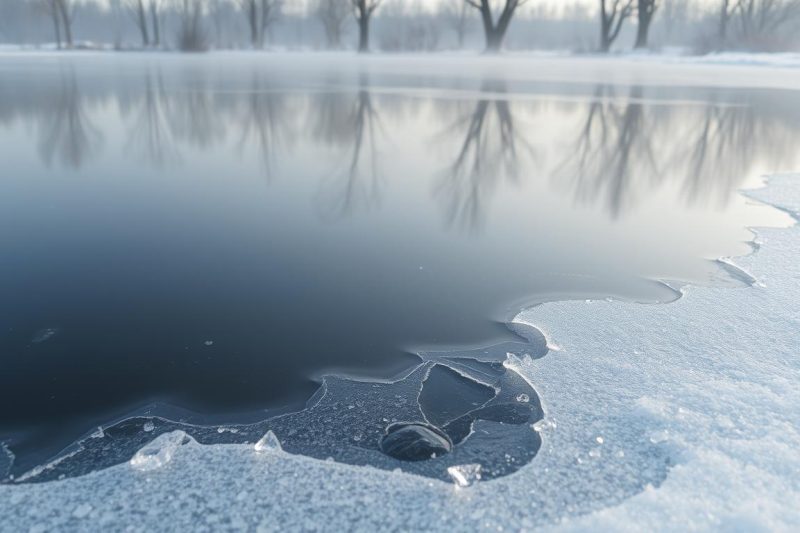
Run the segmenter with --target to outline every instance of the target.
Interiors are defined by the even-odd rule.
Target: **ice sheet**
[[[130,528],[134,530],[249,528],[303,530],[471,529],[485,527],[518,530],[537,526],[568,530],[798,529],[800,523],[800,360],[797,351],[800,344],[800,227],[756,230],[757,252],[732,261],[755,278],[754,285],[740,288],[686,287],[682,299],[661,306],[602,301],[553,303],[526,310],[516,320],[540,327],[557,350],[538,360],[516,354],[507,358],[505,367],[519,372],[540,393],[546,418],[530,429],[543,435],[543,446],[534,460],[513,475],[467,487],[402,473],[348,465],[289,454],[257,454],[251,445],[203,445],[190,441],[177,449],[168,464],[145,473],[127,463],[77,478],[42,483],[0,486],[0,513],[8,530]],[[800,177],[772,177],[769,187],[748,193],[800,216]]]

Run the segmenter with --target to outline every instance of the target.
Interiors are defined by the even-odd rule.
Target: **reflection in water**
[[[482,98],[478,100],[470,114],[460,117],[447,130],[455,135],[465,135],[457,156],[447,173],[436,183],[435,194],[445,206],[448,224],[468,230],[480,228],[485,214],[485,201],[504,180],[514,183],[519,179],[519,149],[532,155],[534,150],[516,126],[509,101],[505,99],[506,85],[499,81],[486,81],[481,88]]]
[[[238,147],[243,150],[249,143],[255,147],[263,163],[265,172],[268,178],[272,176],[273,164],[273,158],[279,147],[280,142],[288,143],[292,136],[291,124],[287,120],[288,109],[289,103],[281,92],[272,91],[262,76],[254,73],[250,85],[249,94],[237,99],[237,103],[241,103],[239,112],[236,117],[234,130],[238,130],[239,136]]]
[[[653,145],[654,130],[660,122],[645,114],[642,98],[642,86],[632,86],[627,103],[608,99],[610,93],[613,98],[613,88],[606,86],[598,86],[588,107],[585,120],[574,149],[565,153],[563,162],[556,170],[557,179],[564,177],[568,179],[579,201],[589,203],[601,202],[605,204],[610,215],[617,218],[628,205],[635,204],[637,194],[657,185],[661,178],[656,151]]]
[[[519,179],[550,175],[555,189],[567,191],[579,204],[601,205],[613,219],[621,216],[666,183],[679,184],[686,205],[724,204],[741,185],[754,161],[765,156],[776,166],[791,162],[794,134],[800,127],[792,105],[776,105],[765,95],[732,98],[719,89],[705,91],[704,100],[684,106],[664,100],[652,100],[643,86],[619,87],[598,84],[584,103],[568,105],[546,102],[531,106],[507,97],[506,84],[499,80],[485,80],[475,101],[429,102],[437,112],[426,114],[443,122],[443,136],[457,141],[454,159],[445,173],[430,172],[435,197],[445,210],[446,225],[470,232],[484,225],[489,202],[503,184],[519,186]],[[82,87],[72,69],[61,70],[58,84],[47,86],[45,92],[5,91],[3,110],[10,118],[22,113],[38,116],[39,153],[44,164],[79,168],[99,154],[104,135],[85,106],[103,90],[118,99],[120,114],[127,119],[128,139],[125,147],[136,158],[157,167],[180,161],[183,150],[207,150],[234,141],[241,152],[251,145],[261,157],[266,174],[270,176],[282,148],[287,149],[301,133],[304,143],[316,143],[339,152],[343,160],[330,166],[335,170],[320,179],[317,200],[321,217],[335,219],[378,206],[384,178],[380,168],[380,152],[393,142],[388,132],[404,131],[425,104],[417,99],[375,98],[367,73],[361,72],[355,92],[341,87],[306,93],[280,88],[264,74],[253,72],[247,90],[226,92],[201,72],[185,71],[179,88],[169,88],[159,67],[144,71],[140,86],[114,90]],[[569,124],[575,107],[581,118],[576,133],[548,123],[548,139],[530,142],[531,124],[542,121],[542,114],[558,114],[557,123]],[[387,132],[380,115],[390,117],[392,126]],[[326,82],[335,88],[340,80],[329,77]],[[546,153],[551,169],[541,157]]]
[[[378,136],[382,134],[381,121],[370,92],[368,76],[363,72],[359,77],[359,87],[356,95],[329,95],[319,100],[320,111],[319,130],[327,142],[334,144],[342,143],[348,147],[349,153],[346,168],[323,181],[318,198],[321,213],[327,219],[342,218],[360,210],[368,210],[380,202],[381,183],[378,150]],[[323,109],[332,106],[337,109]]]
[[[164,107],[167,111],[172,134],[178,142],[183,142],[190,147],[201,150],[210,148],[223,142],[227,136],[225,117],[220,111],[222,109],[218,101],[219,96],[215,93],[210,81],[204,72],[190,71],[184,73],[184,86],[180,89],[170,93],[171,104]]]
[[[626,97],[619,97],[618,88],[600,84],[595,89],[575,142],[567,147],[560,163],[553,172],[553,183],[559,188],[570,188],[579,203],[603,205],[611,217],[616,218],[638,205],[642,199],[670,181],[677,182],[685,205],[725,204],[750,175],[748,168],[766,154],[774,169],[791,161],[793,139],[800,126],[796,117],[785,117],[785,107],[776,106],[772,109],[758,101],[725,102],[719,90],[711,90],[707,101],[684,106],[646,100],[643,86],[628,88]]]
[[[161,69],[152,72],[148,70],[144,76],[144,85],[137,107],[132,110],[133,118],[129,133],[127,145],[139,160],[143,159],[149,161],[154,167],[160,167],[167,163],[177,161],[180,157],[170,127],[169,118],[170,114],[169,109],[170,102],[165,91]]]
[[[39,143],[39,152],[44,162],[49,166],[56,161],[65,166],[79,168],[98,149],[101,138],[100,132],[93,124],[85,108],[85,102],[79,90],[74,71],[68,70],[62,74],[56,96],[45,108],[45,114],[40,121],[42,134]]]
[[[746,176],[746,170],[754,159],[766,155],[776,168],[790,164],[795,151],[796,144],[791,131],[800,127],[800,114],[795,106],[781,107],[774,104],[769,114],[764,115],[764,102],[748,101],[735,105],[726,105],[720,101],[720,95],[715,93],[712,97],[712,104],[703,107],[691,129],[685,129],[684,146],[677,142],[671,153],[671,172],[684,177],[682,181],[682,197],[687,204],[701,204],[709,201],[721,206],[729,201],[731,192],[741,187]]]
[[[0,392],[0,403],[22,406],[0,421],[0,432],[33,434],[25,445],[54,447],[145,402],[163,402],[205,414],[238,414],[302,402],[317,388],[311,378],[332,369],[380,378],[408,369],[411,351],[429,347],[491,345],[511,339],[503,323],[523,305],[556,298],[614,297],[659,302],[675,296],[652,277],[702,282],[717,278],[702,257],[736,253],[752,211],[732,193],[755,173],[793,165],[800,131],[800,110],[795,93],[765,90],[671,89],[530,83],[522,89],[511,80],[448,80],[434,92],[427,77],[392,78],[378,69],[324,72],[203,67],[201,60],[133,58],[123,77],[90,68],[96,58],[69,69],[48,69],[0,79],[0,154],[9,169],[0,182],[0,235],[5,252],[0,268],[0,322],[7,325],[0,342]],[[64,168],[81,170],[72,180],[59,179]],[[58,332],[39,342],[38,331]]]

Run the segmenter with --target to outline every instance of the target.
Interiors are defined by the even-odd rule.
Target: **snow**
[[[128,65],[133,69],[143,61],[158,61],[163,64],[211,64],[217,69],[233,70],[261,65],[266,71],[280,71],[293,73],[331,71],[356,74],[367,68],[373,74],[393,77],[418,76],[482,80],[493,77],[511,82],[537,81],[542,82],[598,83],[622,85],[654,85],[668,87],[732,87],[800,89],[800,53],[738,53],[728,52],[703,55],[684,55],[669,53],[576,54],[529,51],[504,53],[498,56],[458,52],[444,52],[432,54],[371,54],[362,57],[351,52],[233,51],[213,51],[202,54],[189,54],[149,51],[129,51],[122,53],[100,49],[72,50],[33,49],[11,45],[0,47],[0,57],[6,60],[30,61],[34,59],[51,60],[68,57],[76,68],[93,68],[100,64],[109,69]]]
[[[76,478],[41,483],[0,486],[0,513],[8,530],[106,528],[148,531],[170,529],[356,530],[477,529],[526,530],[538,526],[554,530],[797,530],[800,526],[800,365],[797,349],[800,344],[800,260],[800,226],[785,229],[756,229],[757,252],[731,260],[760,283],[744,287],[684,287],[682,298],[669,304],[648,305],[608,301],[551,303],[521,312],[517,321],[541,327],[560,349],[538,359],[510,354],[504,363],[537,388],[546,417],[532,428],[543,436],[543,446],[534,460],[514,474],[466,487],[418,476],[283,453],[258,454],[251,445],[204,445],[168,434],[172,459],[147,472],[123,464]],[[800,216],[800,177],[773,177],[768,187],[747,194]],[[477,470],[461,468],[456,476]]]

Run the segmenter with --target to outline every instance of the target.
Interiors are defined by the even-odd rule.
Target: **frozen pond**
[[[19,475],[99,426],[142,411],[203,423],[245,424],[300,407],[318,391],[322,374],[358,376],[373,389],[419,365],[418,352],[459,352],[493,345],[503,358],[514,342],[535,359],[548,351],[535,332],[524,341],[505,325],[523,308],[546,301],[611,298],[641,303],[675,300],[681,285],[738,286],[752,281],[746,273],[714,259],[748,252],[749,226],[788,225],[789,216],[738,195],[737,189],[757,185],[762,174],[796,168],[800,138],[800,92],[774,87],[704,86],[672,79],[670,88],[632,76],[524,76],[497,68],[413,68],[399,59],[350,60],[337,57],[214,55],[203,57],[104,55],[25,56],[0,56],[0,242],[0,326],[0,438],[17,456],[11,472]],[[533,423],[540,417],[536,393],[506,374],[493,358],[469,357],[467,363],[451,361],[390,393],[415,404],[421,381],[429,381],[420,407],[433,426],[444,427],[492,399],[494,385],[531,405]],[[343,379],[341,402],[363,412],[363,404],[347,404],[353,383]],[[409,421],[396,413],[386,404],[377,421]],[[304,412],[286,422],[286,432],[309,423]],[[541,443],[518,442],[526,462]],[[345,462],[370,463],[368,455],[343,456]],[[488,388],[471,377],[490,374]],[[484,411],[482,421],[494,422],[498,415]]]

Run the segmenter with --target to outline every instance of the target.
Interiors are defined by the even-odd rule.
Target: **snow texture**
[[[561,347],[541,359],[512,355],[503,364],[532,383],[542,401],[546,419],[533,425],[543,438],[541,450],[532,462],[511,475],[465,487],[425,477],[283,453],[257,454],[251,444],[203,445],[191,440],[176,449],[169,464],[144,473],[123,464],[76,478],[41,483],[0,486],[0,511],[6,531],[128,529],[138,531],[186,529],[199,530],[454,530],[480,529],[527,530],[537,526],[561,530],[797,530],[800,526],[800,336],[800,226],[787,229],[756,229],[756,253],[732,260],[758,281],[752,286],[737,288],[685,287],[681,299],[663,306],[603,301],[550,303],[522,312],[516,320],[542,328],[550,344]],[[769,187],[748,193],[798,216],[800,212],[800,180],[785,175],[771,179]]]

